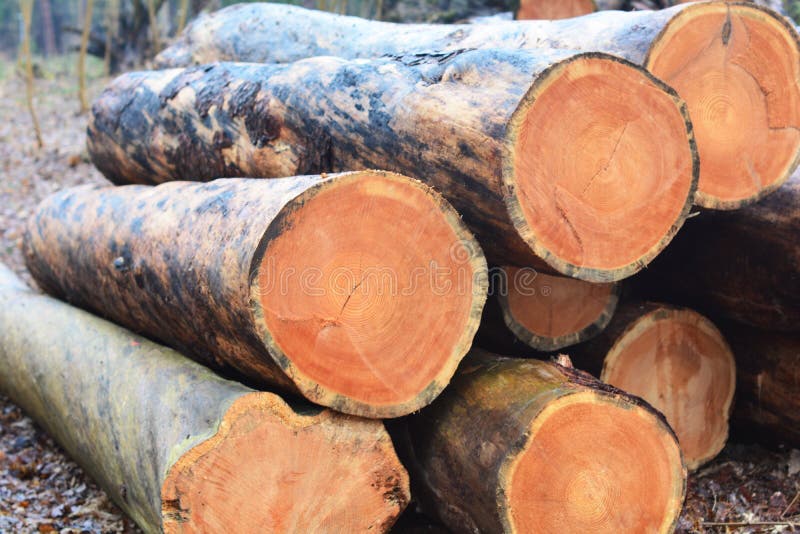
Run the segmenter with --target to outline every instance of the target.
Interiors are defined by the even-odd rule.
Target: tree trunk
[[[44,47],[44,53],[46,57],[54,56],[57,52],[53,22],[53,18],[50,0],[40,0],[40,17],[42,24],[42,28]]]
[[[734,393],[736,368],[733,355],[724,337],[709,320],[691,310],[675,308],[660,304],[645,304],[625,303],[619,306],[608,327],[597,337],[568,351],[577,366],[593,373],[605,382],[645,399],[664,414],[676,432],[688,467],[693,470],[715,457],[723,448],[728,436],[729,416]]]
[[[800,332],[800,248],[797,243],[800,232],[800,171],[778,191],[754,206],[728,213],[704,213],[692,218],[667,252],[636,280],[638,291],[651,298],[675,300],[695,307],[711,314],[765,329]]]
[[[369,417],[397,417],[428,405],[448,383],[459,362],[471,345],[486,295],[485,259],[453,209],[437,194],[419,182],[378,170],[324,177],[311,176],[272,180],[219,180],[208,184],[174,183],[158,187],[76,188],[46,198],[30,221],[24,244],[27,265],[44,290],[170,345],[208,365],[241,373],[255,381],[300,393],[312,401],[344,412]]]
[[[689,107],[702,164],[696,204],[707,208],[734,209],[755,201],[776,189],[790,176],[800,157],[800,73],[800,47],[794,26],[778,14],[750,3],[701,2],[663,10],[628,13],[609,11],[561,21],[533,21],[470,25],[395,25],[314,12],[276,4],[246,4],[228,8],[195,21],[175,44],[158,57],[159,65],[175,67],[219,61],[288,62],[315,55],[333,55],[348,58],[454,51],[470,48],[536,48],[607,52],[640,64],[678,91]]]
[[[515,349],[532,348],[539,351],[553,351],[579,343],[595,336],[603,330],[611,319],[618,301],[618,288],[616,284],[594,284],[574,279],[537,273],[530,269],[503,267],[500,271],[504,275],[492,292],[494,304],[485,307],[481,324],[476,339],[480,345],[492,351],[507,354],[518,354]],[[515,338],[523,343],[518,345],[510,338]]]
[[[23,30],[22,43],[20,53],[20,59],[24,59],[25,63],[25,89],[26,103],[31,119],[38,148],[40,149],[44,146],[39,123],[34,106],[34,81],[33,66],[31,54],[31,27],[33,4],[33,0],[21,0],[20,4],[22,19]]]
[[[737,438],[774,444],[782,443],[791,447],[800,447],[800,373],[800,336],[796,334],[786,334],[766,331],[730,323],[722,323],[722,329],[734,352],[737,362],[737,393],[732,418],[733,430]]]
[[[609,281],[629,276],[647,264],[669,241],[688,212],[695,185],[697,161],[687,115],[676,94],[637,67],[611,56],[554,50],[537,52],[484,50],[361,61],[322,57],[285,65],[218,64],[181,70],[128,74],[117,79],[95,103],[89,129],[89,150],[96,165],[112,182],[159,182],[176,179],[205,180],[220,176],[276,176],[366,168],[406,171],[436,188],[458,209],[493,263],[534,266],[593,281]],[[573,161],[580,153],[588,156],[565,169],[563,158]]]
[[[86,58],[92,21],[93,5],[93,0],[86,0],[83,18],[83,22],[78,59],[77,73],[78,76],[80,113],[84,113],[88,111],[89,107],[86,92],[86,75],[85,68]]]
[[[316,532],[333,526],[340,532],[387,531],[409,500],[408,480],[382,424],[301,405],[290,405],[272,393],[258,392],[221,378],[177,353],[87,313],[31,291],[4,266],[0,267],[0,389],[40,424],[99,483],[112,499],[146,532],[244,532],[289,530]]]
[[[686,472],[675,436],[661,416],[643,401],[607,386],[576,370],[537,360],[506,359],[484,353],[474,353],[464,361],[452,384],[435,403],[408,422],[409,465],[415,485],[415,494],[454,532],[560,532],[566,524],[574,532],[671,532],[677,521],[684,497]]]

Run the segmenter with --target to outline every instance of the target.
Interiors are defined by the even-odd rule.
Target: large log
[[[729,213],[701,213],[688,221],[680,235],[663,255],[635,280],[637,291],[649,298],[672,300],[692,306],[710,314],[765,329],[800,332],[800,179],[798,171],[789,182],[772,195],[755,205]]]
[[[540,351],[553,351],[585,341],[599,334],[611,320],[618,301],[619,288],[617,284],[595,284],[575,279],[538,273],[531,269],[523,269],[507,266],[490,271],[491,294],[484,309],[481,324],[475,338],[478,345],[496,353],[505,354],[518,354],[531,348]]]
[[[733,323],[722,323],[721,328],[731,346],[737,360],[737,392],[732,418],[732,430],[737,438],[746,440],[800,447],[800,349],[800,335],[773,332],[747,327]]]
[[[644,399],[665,415],[678,437],[688,467],[693,470],[715,457],[723,448],[728,438],[729,419],[736,381],[736,366],[732,352],[724,337],[710,320],[693,311],[654,303],[640,304],[628,302],[620,305],[607,328],[598,337],[568,349],[576,365],[594,374],[605,382]]]
[[[454,532],[672,532],[682,507],[686,474],[677,440],[662,416],[641,400],[598,382],[584,373],[546,361],[501,358],[484,353],[472,353],[464,362],[453,382],[437,401],[407,423],[407,465],[411,472],[415,494]]]
[[[180,182],[158,186],[78,187],[45,198],[30,220],[24,242],[25,261],[37,282],[48,292],[161,341],[202,362],[220,369],[232,368],[258,382],[301,393],[309,400],[348,413],[370,417],[396,417],[426,406],[444,388],[473,340],[486,294],[486,264],[480,250],[454,210],[440,196],[419,182],[381,171],[366,171],[325,177],[309,176],[272,180],[224,179],[205,184]]]
[[[4,266],[0,267],[0,389],[41,425],[145,532],[221,532],[292,531],[299,532],[388,530],[409,500],[408,477],[382,424],[300,404],[291,405],[272,393],[255,391],[219,377],[181,355],[80,310],[31,291]]]
[[[702,207],[729,210],[753,202],[780,187],[797,165],[800,147],[800,45],[793,24],[774,12],[747,2],[704,2],[680,5],[666,10],[633,12],[605,11],[577,18],[555,21],[500,22],[476,25],[396,25],[328,14],[277,4],[245,4],[230,7],[196,20],[173,46],[161,53],[158,60],[162,66],[180,66],[224,60],[260,62],[287,62],[315,55],[334,55],[350,58],[493,47],[601,51],[617,55],[643,66],[678,91],[689,107],[702,163],[696,203]]]
[[[483,50],[364,61],[322,57],[285,65],[220,64],[183,70],[127,74],[117,79],[95,102],[89,129],[89,148],[95,165],[114,182],[161,182],[174,179],[204,180],[220,176],[275,176],[334,170],[382,168],[415,175],[438,190],[458,209],[493,263],[541,267],[593,281],[617,280],[640,270],[667,244],[687,214],[696,183],[697,161],[688,115],[676,94],[637,66],[607,55],[553,50],[539,52]]]

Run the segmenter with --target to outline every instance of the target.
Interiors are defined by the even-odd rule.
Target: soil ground
[[[0,261],[10,266],[30,283],[19,249],[25,220],[39,200],[56,190],[83,183],[108,183],[89,163],[85,147],[86,115],[79,115],[74,77],[68,76],[71,57],[64,64],[48,62],[42,70],[43,77],[36,80],[36,108],[43,131],[44,149],[37,148],[30,118],[25,106],[24,85],[16,74],[13,62],[0,61],[0,242]],[[0,532],[137,532],[135,525],[121,514],[105,495],[61,449],[8,399],[0,396]],[[800,531],[800,451],[786,448],[771,451],[752,445],[730,444],[719,457],[690,478],[686,506],[679,525],[679,532],[767,532],[771,533]],[[105,81],[99,73],[99,64],[94,62],[89,87],[90,97],[98,94]],[[421,527],[417,518],[412,517],[402,522],[397,531],[433,532],[432,527]]]

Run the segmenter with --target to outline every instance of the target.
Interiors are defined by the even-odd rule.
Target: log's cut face
[[[504,465],[506,502],[504,512],[509,532],[586,532],[615,534],[621,532],[671,532],[680,510],[684,492],[681,451],[670,431],[653,432],[653,411],[590,391],[563,396],[551,403],[532,421],[524,448]]]
[[[643,316],[629,326],[607,354],[601,376],[603,381],[645,399],[664,414],[676,433],[685,456],[687,467],[694,469],[718,454],[723,448],[728,436],[729,416],[735,388],[735,365],[732,352],[722,335],[711,322],[699,314],[690,310],[660,308]]]
[[[529,273],[521,269],[506,266],[508,281],[507,294],[498,296],[506,325],[518,338],[537,350],[550,351],[574,344],[589,338],[603,330],[610,320],[618,301],[617,287],[614,283],[596,284],[571,278],[535,273],[531,280],[524,280]]]
[[[236,371],[263,385],[282,388],[344,413],[375,418],[400,417],[429,404],[448,383],[475,336],[487,292],[486,262],[479,246],[454,209],[432,189],[418,181],[388,172],[373,170],[321,176],[300,176],[281,179],[220,179],[208,183],[174,182],[158,185],[63,190],[43,201],[30,221],[24,245],[28,267],[42,289],[170,345],[212,367]]]
[[[387,532],[410,499],[408,474],[400,466],[390,440],[383,427],[375,422],[327,411],[305,414],[297,413],[278,397],[268,393],[254,393],[237,400],[227,412],[216,435],[187,452],[171,467],[162,487],[162,513],[165,533],[192,533],[225,532],[235,525],[234,532]]]
[[[306,384],[309,391],[318,386],[328,391],[371,406],[408,404],[410,410],[420,407],[418,398],[445,387],[462,356],[467,352],[477,327],[486,292],[485,262],[474,240],[459,223],[458,216],[449,206],[443,211],[443,201],[424,187],[409,187],[407,182],[365,172],[356,179],[338,181],[337,186],[314,189],[292,201],[266,231],[264,253],[255,259],[252,292],[255,315],[272,353],[289,356],[278,360],[295,383]]]
[[[604,55],[584,54],[556,65],[540,76],[514,114],[509,127],[504,178],[512,193],[505,198],[517,229],[536,253],[564,274],[593,273],[597,276],[580,278],[596,282],[611,281],[632,274],[648,263],[669,241],[687,212],[696,184],[696,165],[693,135],[687,133],[688,121],[682,101],[668,88],[652,77],[631,68],[629,63]],[[676,103],[685,113],[676,113]]]
[[[649,51],[645,67],[670,85],[686,100],[693,123],[702,165],[696,203],[704,207],[719,209],[734,209],[746,202],[751,202],[774,190],[788,178],[797,165],[800,146],[800,53],[797,33],[783,18],[752,4],[718,3],[701,3],[685,8],[670,21]]]
[[[593,0],[521,0],[519,9],[516,15],[517,20],[526,20],[545,19],[549,20],[575,17],[591,13],[595,11],[595,5]]]

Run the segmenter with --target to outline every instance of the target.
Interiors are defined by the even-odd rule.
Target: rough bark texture
[[[260,3],[242,3],[200,16],[191,23],[174,43],[157,56],[156,65],[161,68],[183,67],[222,61],[285,63],[315,56],[328,55],[351,58],[405,55],[423,52],[449,52],[473,48],[541,48],[602,51],[623,57],[635,63],[645,65],[651,46],[656,43],[661,32],[680,12],[691,5],[682,4],[665,9],[625,12],[601,7],[599,12],[586,16],[554,21],[496,21],[489,24],[402,24],[374,21],[282,4]]]
[[[563,49],[608,52],[645,67],[677,89],[688,102],[698,137],[700,157],[704,160],[696,203],[706,208],[728,210],[751,204],[776,189],[798,165],[800,143],[794,134],[800,126],[799,96],[793,85],[800,46],[793,24],[778,14],[754,3],[703,2],[679,5],[664,10],[633,12],[603,11],[580,17],[560,20],[514,21],[472,25],[394,25],[270,4],[249,4],[230,7],[198,20],[157,60],[161,66],[183,66],[225,60],[260,62],[288,62],[316,55],[332,55],[348,58],[390,56],[424,52],[444,53],[473,48]],[[679,32],[686,20],[703,34],[721,36],[707,45],[697,45],[697,35],[688,30],[681,34],[681,40],[673,41],[671,31]],[[765,29],[752,38],[744,19],[757,21]],[[716,26],[711,26],[702,17],[716,11]],[[733,25],[729,4],[748,15],[735,14]],[[760,154],[775,149],[774,163]],[[765,144],[763,150],[747,150],[757,142]],[[753,131],[747,140],[733,133]],[[706,75],[709,81],[704,86],[695,81]],[[760,67],[767,62],[771,65],[769,73]],[[687,42],[687,51],[680,50],[681,42]],[[780,45],[773,49],[773,39]]]
[[[176,179],[205,180],[222,176],[256,176],[269,177],[366,168],[382,168],[415,176],[437,189],[456,207],[483,247],[487,257],[497,263],[534,266],[593,281],[617,280],[638,271],[670,240],[688,210],[690,198],[672,226],[640,259],[612,269],[588,267],[581,262],[564,260],[541,243],[519,209],[512,155],[521,126],[511,122],[516,112],[529,104],[529,89],[551,74],[549,68],[577,61],[609,60],[617,66],[621,60],[598,54],[577,55],[565,50],[517,51],[482,50],[418,55],[368,61],[350,61],[328,57],[308,59],[289,65],[219,64],[182,70],[127,74],[117,79],[94,104],[88,143],[93,162],[112,182],[156,183]],[[698,172],[694,144],[684,105],[670,89],[640,70],[643,84],[655,93],[668,92],[686,123],[686,166],[677,175],[682,185]],[[683,138],[670,141],[682,148]]]
[[[661,31],[685,5],[658,11],[627,12],[605,11],[582,17],[555,21],[498,21],[491,24],[461,25],[402,24],[372,21],[280,4],[260,3],[246,3],[232,6],[198,17],[185,30],[176,42],[158,55],[155,64],[161,68],[182,67],[222,61],[234,61],[268,63],[285,63],[315,56],[330,55],[348,58],[392,56],[429,52],[449,52],[473,48],[540,48],[602,51],[624,57],[635,63],[643,64],[651,45]]]
[[[512,476],[509,467],[525,449],[537,447],[536,437],[530,438],[531,429],[537,419],[556,403],[576,394],[586,394],[599,404],[607,402],[628,410],[641,410],[642,416],[640,423],[655,435],[662,436],[667,447],[677,449],[674,435],[662,416],[641,400],[599,382],[583,372],[549,362],[503,358],[475,350],[465,361],[449,389],[431,406],[409,420],[407,428],[394,432],[406,439],[405,452],[409,457],[406,461],[411,472],[416,494],[454,532],[514,532],[510,498]],[[669,477],[649,482],[668,486],[669,500],[661,524],[646,526],[647,531],[670,531],[677,520],[682,503],[686,473],[678,453],[672,457]],[[637,523],[635,503],[628,503],[629,525]],[[597,443],[598,448],[613,448],[615,444]],[[552,507],[558,507],[554,488]],[[606,472],[607,480],[614,480],[614,476]],[[546,479],[536,483],[547,484]]]
[[[474,335],[482,303],[477,305],[464,333],[464,346],[453,347],[454,361],[442,367],[448,376],[437,376],[411,399],[381,404],[358,398],[358,391],[341,391],[321,385],[292,362],[293,355],[282,349],[265,323],[259,273],[267,246],[292,226],[285,221],[295,209],[322,192],[358,182],[367,174],[381,176],[378,182],[424,190],[448,222],[460,228],[457,214],[440,197],[418,182],[380,171],[324,176],[305,176],[274,180],[226,179],[205,184],[172,182],[158,187],[132,186],[111,188],[79,187],[59,192],[43,201],[29,222],[24,242],[25,261],[37,282],[47,292],[163,342],[212,367],[245,375],[255,382],[299,393],[313,401],[349,413],[371,417],[403,415],[429,403],[443,389]],[[465,241],[481,263],[479,248],[463,233]],[[276,304],[284,296],[277,285],[270,297]],[[265,273],[271,275],[283,281],[283,273]],[[475,302],[482,300],[476,287]]]
[[[679,302],[715,316],[766,329],[793,332],[800,332],[800,175],[797,171],[789,181],[776,192],[754,205],[731,212],[703,212],[689,219],[679,235],[665,252],[633,281],[637,291],[647,298]]]
[[[181,507],[193,487],[185,471],[200,463],[197,451],[212,454],[223,447],[229,434],[246,450],[257,450],[248,435],[262,423],[295,428],[295,437],[281,447],[302,450],[312,435],[320,434],[330,440],[329,448],[337,448],[342,462],[356,462],[364,455],[374,458],[375,464],[368,472],[352,469],[352,481],[359,481],[364,491],[349,495],[335,494],[340,511],[374,493],[381,504],[362,523],[386,531],[408,502],[407,474],[399,463],[382,424],[301,405],[290,406],[274,394],[256,391],[222,378],[173,351],[87,313],[32,291],[0,264],[0,389],[39,423],[106,490],[111,497],[145,532],[203,530],[203,519],[216,513],[228,514],[233,531],[273,524],[273,506],[284,506],[284,502],[230,503],[202,499],[193,501],[207,508],[202,512]],[[229,492],[253,491],[253,487],[238,487],[237,469],[264,476],[259,481],[265,489],[275,482],[274,474],[297,466],[283,465],[282,460],[253,454],[237,457],[238,466],[225,474]],[[283,512],[288,519],[326,507],[329,494],[320,489],[304,502],[297,502]],[[247,430],[238,429],[236,416],[243,413],[255,420]],[[376,480],[390,480],[394,482],[384,487],[369,487]],[[315,476],[293,472],[293,482]],[[383,499],[384,492],[393,494],[393,499]],[[197,480],[198,491],[204,482]],[[246,507],[247,513],[235,512]]]
[[[779,333],[748,327],[733,323],[721,324],[721,329],[735,354],[737,365],[737,393],[732,416],[732,429],[736,436],[742,439],[773,444],[784,444],[795,448],[800,447],[800,363],[800,335]]]

